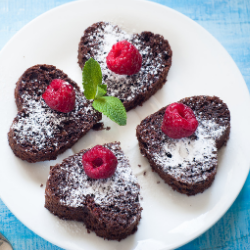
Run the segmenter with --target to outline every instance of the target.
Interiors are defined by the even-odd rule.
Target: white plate
[[[224,214],[234,201],[243,186],[249,170],[250,126],[250,103],[248,91],[240,72],[231,58],[221,45],[204,29],[188,18],[173,10],[151,2],[126,0],[120,1],[111,0],[107,1],[100,0],[92,1],[88,0],[73,2],[54,9],[40,16],[26,26],[11,39],[1,52],[0,57],[0,73],[1,147],[0,185],[1,197],[12,212],[30,229],[47,240],[61,247],[68,249],[80,249],[125,250],[129,249],[144,250],[171,249],[182,245],[195,238],[209,228]],[[113,128],[109,131],[90,132],[73,147],[62,155],[56,161],[32,164],[22,161],[14,156],[8,144],[7,133],[17,111],[13,95],[15,84],[20,75],[29,67],[41,63],[52,64],[63,70],[73,79],[81,85],[81,71],[77,64],[77,53],[78,43],[85,29],[91,24],[101,20],[111,21],[131,32],[138,32],[146,30],[162,34],[169,41],[173,51],[173,62],[166,85],[141,107],[136,108],[128,113],[128,123],[127,127],[120,127],[105,119],[106,124]],[[88,234],[82,223],[59,220],[44,208],[44,188],[40,187],[41,182],[45,186],[50,166],[79,150],[99,143],[110,142],[116,140],[121,141],[122,147],[130,159],[133,171],[137,176],[142,188],[141,192],[143,197],[142,205],[143,209],[142,216],[138,230],[135,234],[120,242],[103,240],[92,233]],[[175,192],[159,178],[156,174],[151,172],[150,167],[146,160],[140,155],[135,134],[135,127],[145,116],[154,112],[164,105],[185,97],[198,94],[217,95],[227,103],[230,109],[232,118],[230,139],[227,146],[222,149],[219,155],[219,167],[217,175],[212,187],[202,194],[190,197]],[[142,174],[147,171],[146,177]],[[139,169],[138,164],[143,165]],[[158,179],[161,183],[157,184]]]

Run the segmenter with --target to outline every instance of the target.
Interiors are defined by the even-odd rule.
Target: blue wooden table
[[[220,41],[235,61],[243,76],[249,89],[250,89],[250,0],[153,0],[156,2],[174,9],[186,15],[201,25]],[[199,237],[177,250],[188,250],[229,249],[250,249],[250,223],[249,219],[250,211],[250,175],[247,180],[240,194],[228,212],[209,230]],[[11,37],[27,23],[39,15],[50,9],[70,1],[66,0],[0,0],[0,48],[1,50]],[[27,228],[20,222],[16,218],[9,210],[0,199],[0,231],[10,240],[13,245],[15,250],[23,249],[28,250],[40,249],[55,250],[61,249],[51,244],[35,234]]]

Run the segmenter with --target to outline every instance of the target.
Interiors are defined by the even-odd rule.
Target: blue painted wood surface
[[[186,15],[201,25],[220,41],[235,61],[243,76],[249,89],[250,89],[250,0],[155,0],[153,1],[174,9]],[[196,239],[177,250],[182,250],[237,249],[241,250],[250,249],[250,224],[249,220],[250,208],[250,175],[247,180],[240,194],[228,212],[208,231]],[[11,37],[27,23],[39,15],[50,9],[70,1],[68,0],[0,0],[0,48],[1,50]],[[32,250],[36,249],[59,250],[61,249],[44,240],[25,227],[22,223],[18,221],[0,199],[0,231],[10,240],[13,245],[15,250],[23,249]]]

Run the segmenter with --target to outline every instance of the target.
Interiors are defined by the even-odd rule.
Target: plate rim
[[[173,12],[176,14],[181,16],[194,25],[195,25],[204,32],[220,46],[220,49],[224,51],[224,52],[234,65],[242,79],[245,84],[241,86],[245,86],[246,90],[248,90],[245,80],[240,71],[238,67],[228,52],[216,38],[209,32],[199,24],[187,16],[178,11],[167,6],[159,3],[145,0],[119,0],[122,2],[138,2],[142,4],[146,4],[158,6],[160,8],[164,8],[169,11]],[[90,2],[91,0],[83,0],[79,1],[74,1],[65,3],[44,12],[33,19],[26,24],[10,38],[0,51],[0,58],[3,53],[8,47],[16,38],[22,32],[35,22],[47,15],[53,12],[59,11],[61,8],[65,8],[69,5],[77,5],[81,2]],[[236,196],[232,199],[228,208],[224,211],[222,211],[217,215],[215,220],[211,222],[202,230],[198,233],[194,235],[184,242],[184,241],[180,244],[176,244],[172,247],[176,248],[180,247],[190,242],[201,235],[208,230],[223,217],[223,216],[230,208],[238,196],[242,189],[248,176],[249,169],[246,168],[246,172],[244,180],[241,184]],[[59,247],[64,247],[55,242],[52,240],[47,240],[47,237],[42,235],[41,232],[37,233],[37,231],[32,229],[28,226],[27,226],[25,222],[14,214],[7,204],[9,203],[5,199],[1,194],[1,189],[0,191],[0,197],[11,212],[19,221],[33,232],[47,241]],[[106,0],[106,2],[113,2],[116,0]],[[93,1],[98,2],[102,0],[92,0]]]

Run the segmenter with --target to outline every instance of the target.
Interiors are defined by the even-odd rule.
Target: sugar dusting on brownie
[[[162,147],[160,153],[154,153],[153,158],[162,170],[170,174],[176,178],[184,179],[189,183],[204,181],[207,177],[207,171],[212,170],[217,164],[217,150],[215,141],[219,137],[225,132],[226,127],[222,126],[211,120],[200,120],[198,116],[199,125],[192,139],[188,138],[174,139],[169,138],[162,132]]]
[[[118,240],[124,239],[129,235],[135,233],[141,217],[141,213],[142,209],[139,200],[139,195],[140,187],[136,178],[132,174],[129,163],[122,150],[119,142],[113,142],[102,145],[112,151],[118,160],[118,165],[114,175],[106,179],[98,180],[89,178],[85,173],[82,164],[82,157],[89,149],[85,149],[63,160],[62,164],[58,164],[51,168],[49,177],[46,184],[45,195],[45,207],[52,213],[60,218],[65,219],[80,221],[84,222],[88,230],[93,230],[99,236],[105,239]]]
[[[88,105],[86,99],[78,92],[76,92],[76,97],[75,106],[74,110],[68,113],[64,113],[56,111],[48,107],[44,100],[41,97],[38,101],[32,100],[25,100],[26,97],[24,97],[24,103],[27,103],[25,112],[20,112],[15,119],[19,122],[13,123],[11,129],[15,130],[14,131],[14,138],[17,142],[25,147],[28,141],[32,146],[39,148],[37,150],[47,149],[49,145],[52,149],[58,146],[58,139],[60,138],[55,135],[60,133],[64,124],[73,121],[80,121],[83,116],[92,116],[94,113],[92,106]],[[30,151],[34,150],[33,147],[26,147],[26,151]],[[53,137],[53,143],[51,140]]]
[[[64,180],[60,182],[57,190],[60,194],[60,203],[72,207],[76,207],[83,206],[87,195],[94,197],[94,202],[100,206],[105,208],[106,206],[111,205],[117,207],[123,205],[125,200],[137,200],[139,193],[139,186],[136,177],[132,175],[132,172],[127,159],[120,149],[119,144],[112,144],[107,147],[114,153],[117,158],[118,162],[117,168],[113,176],[109,178],[97,180],[89,178],[85,173],[81,162],[83,153],[78,154],[69,158],[65,163],[61,165],[60,169],[64,174]],[[129,209],[130,204],[126,203],[126,205]]]
[[[52,160],[56,159],[57,155],[63,153],[66,149],[70,147],[93,127],[101,118],[101,114],[93,109],[90,101],[86,100],[77,84],[73,81],[64,73],[53,65],[36,65],[26,70],[17,82],[15,90],[15,96],[18,112],[10,128],[8,135],[9,143],[15,155],[20,158],[29,162],[35,162],[39,161]],[[75,91],[75,102],[74,109],[67,113],[58,112],[48,107],[42,97],[42,95],[53,79],[62,79],[72,85]]]
[[[102,70],[103,78],[103,83],[108,84],[108,95],[116,96],[122,101],[129,101],[135,98],[141,93],[144,93],[149,90],[152,86],[153,82],[157,80],[165,68],[166,66],[163,57],[167,55],[167,51],[160,52],[155,54],[150,46],[146,46],[141,42],[141,38],[139,34],[131,35],[122,30],[116,26],[109,23],[103,23],[103,25],[88,35],[88,47],[90,51],[86,56],[88,60],[91,56],[92,57],[99,62]],[[142,66],[140,70],[137,74],[130,76],[122,75],[118,75],[109,70],[106,63],[106,57],[115,42],[126,40],[132,43],[139,51],[142,57]]]
[[[189,195],[193,195],[197,193],[202,192],[212,184],[218,165],[218,151],[222,146],[226,144],[229,137],[230,127],[230,113],[226,104],[217,97],[203,96],[187,97],[178,101],[190,107],[193,111],[199,124],[197,129],[194,134],[189,137],[178,139],[172,139],[165,135],[161,130],[161,126],[166,107],[164,107],[155,113],[145,118],[137,128],[136,134],[139,142],[139,146],[142,154],[148,158],[153,169],[174,189],[182,193]]]

